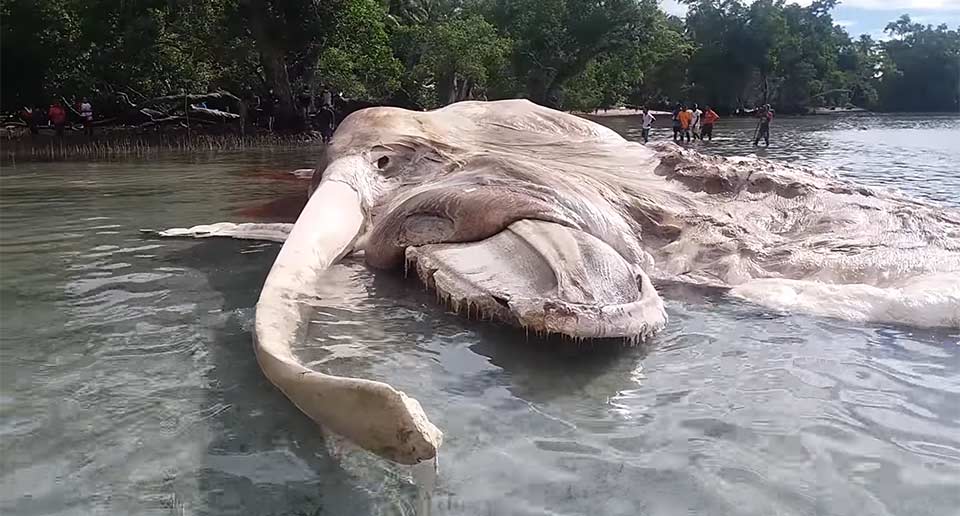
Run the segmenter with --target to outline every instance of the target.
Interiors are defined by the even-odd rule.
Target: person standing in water
[[[705,107],[705,111],[703,115],[703,123],[701,136],[701,140],[705,137],[712,141],[712,137],[713,127],[715,123],[720,117],[713,111],[709,105]]]
[[[673,136],[674,141],[682,141],[682,125],[680,119],[680,115],[683,111],[683,106],[678,102],[672,114],[672,118]]]
[[[754,146],[758,145],[761,138],[765,141],[765,146],[769,146],[769,132],[770,126],[773,116],[773,112],[769,104],[765,104],[760,110],[758,115],[759,119],[758,126],[754,142]]]
[[[703,111],[699,107],[697,103],[694,103],[692,113],[691,129],[694,140],[698,139],[702,140],[701,132]]]
[[[84,97],[82,101],[79,109],[81,117],[83,121],[84,133],[88,136],[93,136],[93,130],[94,112],[91,104],[88,98]]]
[[[55,128],[55,133],[58,139],[62,139],[64,135],[65,124],[67,119],[67,115],[59,100],[55,100],[49,109],[48,114],[48,118]]]
[[[326,86],[324,86],[322,91],[321,98],[321,106],[332,107],[333,105],[333,99],[331,90]]]
[[[30,131],[31,137],[37,135],[39,131],[38,126],[37,118],[35,115],[35,111],[25,105],[21,113],[21,118],[27,125]]]
[[[644,143],[648,143],[649,139],[649,135],[651,130],[652,124],[656,119],[654,115],[650,114],[647,108],[645,106],[643,109],[642,122],[642,135]]]
[[[275,110],[278,103],[273,90],[271,88],[265,100],[261,102],[261,106],[266,119],[268,131],[272,132],[275,120]]]
[[[329,144],[335,129],[336,123],[336,117],[335,113],[330,105],[323,105],[318,113],[318,119],[323,143]]]
[[[691,109],[681,110],[678,116],[680,122],[681,128],[681,142],[685,137],[686,142],[690,142],[691,136],[690,129],[693,117],[693,112]]]

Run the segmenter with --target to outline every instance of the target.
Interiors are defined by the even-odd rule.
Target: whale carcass
[[[862,187],[807,169],[762,160],[708,157],[670,144],[648,147],[629,142],[601,125],[524,101],[462,102],[429,113],[371,107],[345,118],[312,181],[310,199],[289,234],[266,280],[256,309],[255,350],[264,374],[312,419],[376,454],[407,465],[435,457],[442,437],[417,401],[381,382],[329,375],[303,366],[291,349],[302,338],[316,286],[324,281],[324,270],[348,254],[361,250],[372,268],[414,273],[447,304],[471,316],[505,322],[531,333],[558,334],[577,339],[623,338],[631,342],[651,335],[668,322],[656,284],[669,281],[725,288],[732,294],[770,307],[851,319],[898,322],[928,326],[960,326],[960,214],[890,192]]]

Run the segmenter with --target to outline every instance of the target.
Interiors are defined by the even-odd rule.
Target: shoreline
[[[643,114],[642,110],[627,108],[614,108],[616,109],[604,110],[593,112],[570,111],[567,113],[583,117],[594,117],[598,118],[617,117],[639,116]],[[659,110],[649,110],[649,112],[655,116],[670,116],[671,112]]]
[[[87,160],[105,160],[134,157],[144,157],[169,153],[192,152],[224,152],[265,148],[301,147],[305,145],[321,145],[321,135],[313,130],[296,133],[281,133],[259,132],[244,135],[227,132],[209,132],[180,129],[172,131],[146,133],[123,129],[99,129],[90,137],[77,130],[68,130],[62,139],[58,139],[50,128],[43,128],[39,135],[22,134],[13,138],[5,137],[0,144],[0,163]]]
[[[807,112],[801,113],[784,113],[780,116],[823,116],[847,114],[881,114],[884,112],[876,112],[867,110],[863,108],[856,107],[854,108],[810,108]],[[615,109],[603,110],[595,112],[569,111],[567,112],[577,116],[595,118],[607,118],[641,116],[642,110],[627,108],[613,108]],[[649,110],[649,112],[655,116],[671,116],[672,112],[659,110]],[[731,114],[726,116],[735,117],[751,118],[751,113],[745,114]]]

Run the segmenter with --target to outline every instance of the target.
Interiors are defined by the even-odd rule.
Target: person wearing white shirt
[[[87,98],[84,97],[80,105],[80,114],[83,121],[84,133],[90,137],[93,133],[93,127],[94,115],[92,105]]]
[[[703,111],[699,108],[698,104],[694,103],[693,108],[693,116],[691,126],[693,137],[695,139],[702,139],[701,132],[703,113]]]
[[[643,108],[642,123],[642,135],[644,143],[647,143],[649,140],[649,136],[652,125],[652,123],[656,120],[655,116],[650,113],[646,107]]]

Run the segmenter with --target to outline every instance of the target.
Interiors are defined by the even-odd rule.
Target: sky
[[[840,4],[832,11],[834,21],[845,28],[849,34],[855,38],[861,34],[866,33],[879,40],[889,38],[882,30],[888,23],[897,19],[903,14],[909,14],[915,22],[937,26],[944,22],[952,28],[960,27],[960,0],[840,0]],[[662,6],[668,13],[683,16],[686,12],[686,6],[674,0],[660,0]],[[813,0],[787,0],[787,3],[796,3],[807,6]]]

